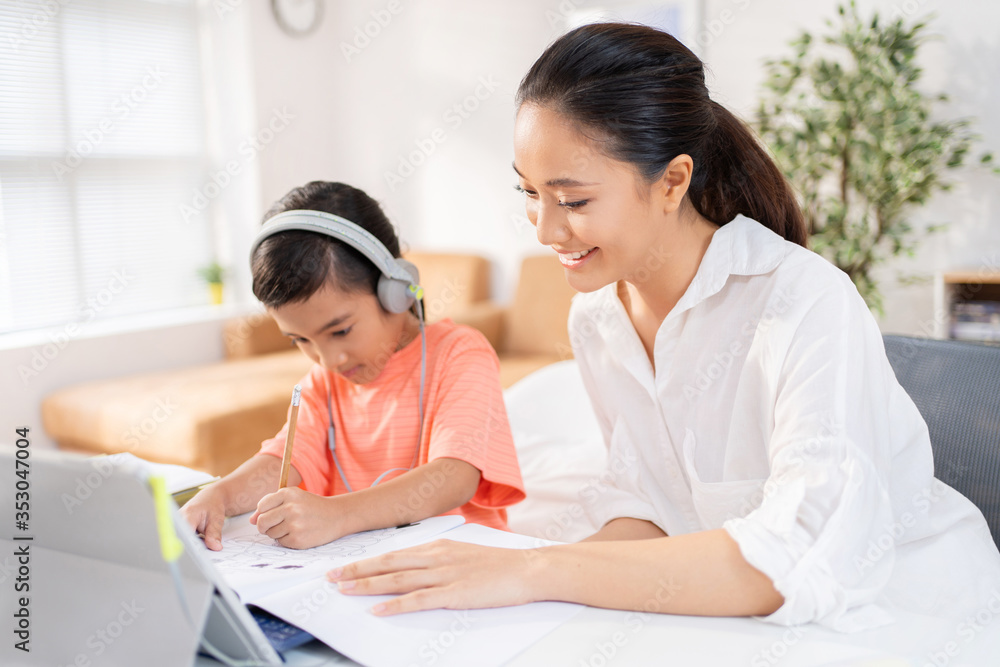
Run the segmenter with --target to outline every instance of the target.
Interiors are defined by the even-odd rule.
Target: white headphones
[[[387,474],[396,471],[409,471],[416,465],[423,433],[424,417],[423,402],[426,368],[426,342],[422,305],[423,289],[418,285],[419,273],[415,265],[404,259],[394,257],[376,237],[358,225],[344,218],[326,212],[309,210],[291,210],[275,215],[267,221],[252,243],[250,253],[251,267],[254,255],[260,245],[266,238],[285,231],[298,230],[322,234],[343,242],[359,251],[381,271],[376,293],[380,305],[390,313],[402,313],[413,309],[419,321],[421,341],[421,369],[419,397],[420,430],[418,434],[418,444],[409,468],[393,468],[380,474],[370,486],[375,487]],[[332,387],[327,387],[329,424],[328,433],[328,444],[341,479],[349,492],[353,491],[343,471],[336,453],[336,444],[332,413]]]
[[[253,242],[250,253],[251,261],[259,245],[267,238],[278,233],[291,230],[299,230],[320,233],[341,241],[356,249],[369,259],[382,272],[377,287],[377,297],[384,310],[393,313],[407,312],[422,296],[422,288],[418,285],[419,273],[415,265],[404,259],[394,257],[374,235],[349,220],[326,212],[309,210],[290,210],[276,215],[268,220]]]

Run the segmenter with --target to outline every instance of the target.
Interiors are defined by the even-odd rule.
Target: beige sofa
[[[501,364],[501,382],[505,388],[544,365],[571,358],[572,354],[567,329],[567,323],[571,299],[575,292],[566,282],[562,266],[554,255],[526,257],[522,262],[517,288],[509,307],[501,308],[490,302],[479,302],[462,314],[462,321],[483,331],[498,353]]]
[[[274,435],[285,421],[292,386],[308,372],[311,362],[288,342],[267,315],[254,315],[229,321],[224,328],[225,362],[88,383],[62,389],[45,398],[42,405],[43,426],[60,447],[94,453],[130,452],[147,460],[175,463],[221,475],[228,473],[258,449],[261,441]],[[490,301],[490,263],[484,258],[472,255],[413,252],[406,255],[420,268],[429,323],[446,317],[479,328],[496,348],[501,360],[501,381],[507,386],[541,366],[570,356],[566,322],[572,290],[566,283],[556,257],[529,257],[523,264],[519,284],[510,308],[500,308]]]

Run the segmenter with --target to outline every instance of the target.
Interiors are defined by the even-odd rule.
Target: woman
[[[891,607],[958,615],[1000,590],[1000,558],[981,513],[967,499],[935,479],[927,427],[891,371],[875,321],[847,276],[807,249],[802,218],[787,182],[744,125],[707,96],[702,63],[675,38],[647,27],[604,23],[575,29],[552,44],[528,72],[519,89],[514,164],[539,241],[558,252],[571,286],[584,293],[575,299],[569,322],[574,351],[609,448],[610,479],[592,508],[603,528],[583,543],[542,548],[527,554],[443,541],[361,562],[329,573],[346,594],[405,593],[373,610],[382,615],[435,607],[466,608],[561,600],[613,608],[704,615],[755,615],[780,624],[817,622],[846,632],[890,623]]]

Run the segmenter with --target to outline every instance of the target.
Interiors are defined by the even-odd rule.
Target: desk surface
[[[910,665],[996,667],[1000,662],[1000,613],[962,626],[925,616],[897,613],[897,623],[880,629],[852,634],[840,634],[812,624],[791,629],[748,618],[711,618],[646,614],[588,608],[508,663],[512,667],[601,667],[662,664],[713,666],[794,667],[864,665],[871,667],[899,667]],[[333,665],[358,665],[316,641],[286,655],[287,664],[294,667],[314,667]],[[219,663],[199,655],[198,667],[215,667]]]

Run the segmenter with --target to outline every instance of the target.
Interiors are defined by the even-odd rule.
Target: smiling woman
[[[846,632],[891,623],[893,607],[953,619],[979,609],[1000,586],[1000,557],[977,507],[935,479],[927,428],[888,364],[879,330],[849,277],[806,248],[802,216],[783,176],[743,123],[708,97],[701,61],[671,35],[643,26],[595,23],[570,31],[547,49],[521,82],[514,136],[515,167],[539,241],[559,253],[569,283],[579,291],[568,321],[574,352],[608,450],[608,469],[592,515],[600,530],[584,542],[534,549],[532,555],[444,541],[349,565],[328,575],[350,594],[402,593],[374,610],[384,614],[439,607],[468,609],[556,599],[611,608],[700,615],[754,615],[779,624],[819,623]],[[935,504],[917,503],[930,488],[941,489]],[[876,560],[864,558],[873,543],[888,547]]]

